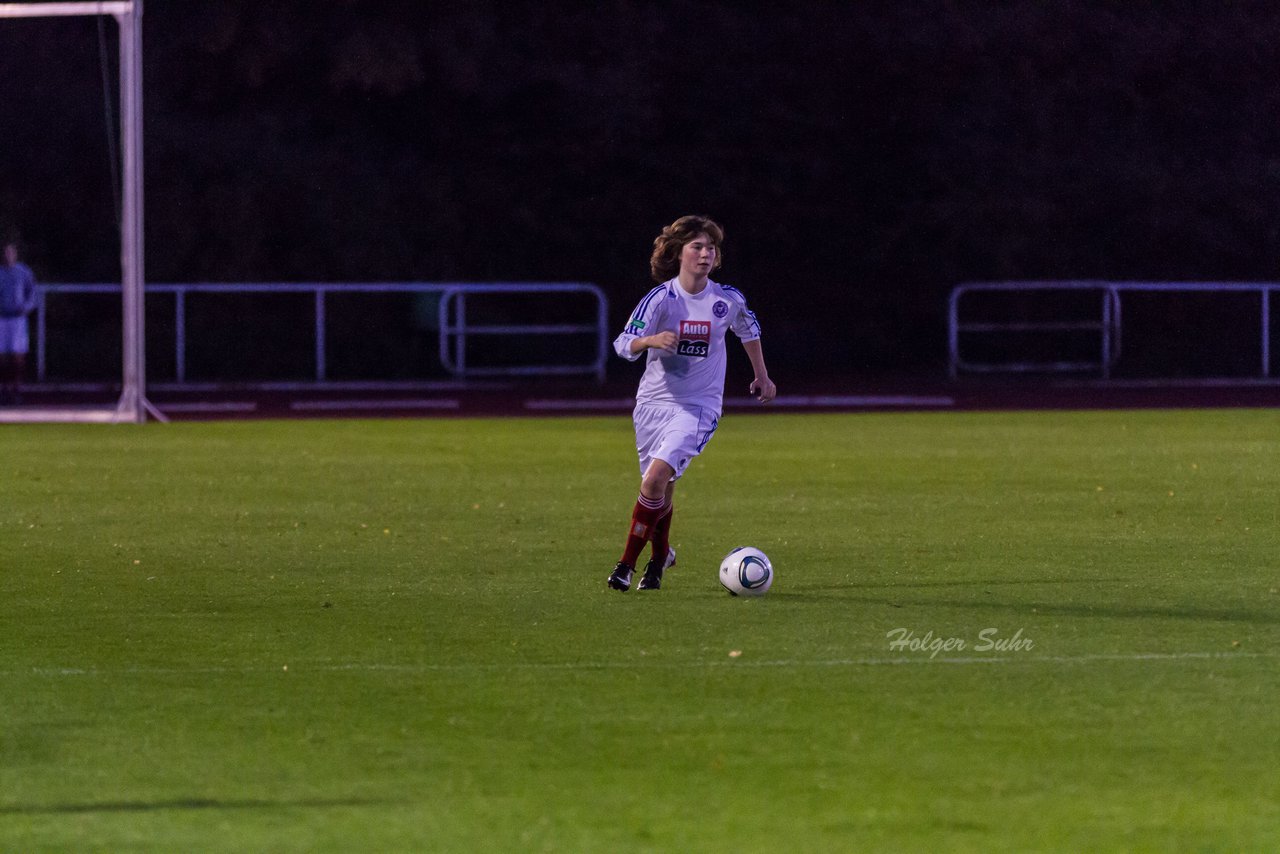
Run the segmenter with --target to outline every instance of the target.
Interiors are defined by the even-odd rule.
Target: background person
[[[3,263],[0,267],[0,404],[16,404],[21,402],[21,387],[29,348],[28,315],[36,308],[37,298],[34,276],[29,267],[19,261],[18,247],[15,241],[8,241],[3,248]]]

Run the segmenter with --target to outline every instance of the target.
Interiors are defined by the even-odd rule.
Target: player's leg
[[[665,508],[666,485],[676,473],[673,467],[663,459],[654,459],[649,462],[642,479],[640,494],[634,506],[627,538],[622,555],[608,581],[610,587],[624,591],[629,589],[631,576],[640,553],[652,537],[654,528]]]
[[[683,409],[674,426],[663,435],[653,455],[673,463],[674,474],[664,487],[664,506],[654,527],[652,556],[640,585],[641,590],[659,589],[664,570],[675,564],[675,553],[670,547],[670,533],[673,514],[673,499],[676,481],[682,477],[688,466],[704,449],[714,434],[718,424],[718,415],[699,408]]]
[[[13,357],[10,352],[0,352],[0,405],[13,404],[14,389],[13,384],[14,380]]]
[[[655,590],[660,588],[664,572],[675,564],[676,560],[675,550],[670,547],[670,532],[673,510],[673,497],[677,480],[670,480],[667,485],[664,498],[664,505],[659,518],[653,527],[651,556],[639,585],[640,590]]]
[[[665,506],[662,514],[655,526],[653,541],[653,556],[655,560],[662,558],[659,563],[666,567],[670,567],[674,562],[674,552],[670,547],[670,533],[674,507],[673,500],[677,480],[673,480],[668,483],[665,498]]]
[[[10,396],[12,404],[19,404],[22,402],[21,393],[21,387],[25,374],[26,352],[12,353],[11,390]]]
[[[0,318],[0,404],[15,403],[17,375],[16,370],[15,355],[20,349],[25,350],[25,335],[19,336],[19,324],[25,334],[25,319]]]
[[[649,518],[655,502],[660,509],[664,491],[655,492],[654,484],[662,477],[653,467],[662,438],[677,411],[673,407],[638,405],[633,413],[637,453],[641,477],[641,491],[633,510],[622,556],[607,579],[608,587],[622,591],[630,590],[631,578],[638,555],[648,538],[653,519]],[[637,524],[640,528],[637,535]]]
[[[705,446],[716,426],[716,417],[699,407],[641,406],[635,412],[637,447],[642,473],[641,492],[636,505],[624,555],[610,580],[610,586],[623,590],[628,589],[630,573],[647,540],[655,540],[653,557],[645,571],[647,582],[641,584],[641,589],[658,589],[663,570],[673,562],[669,544],[670,519],[663,520],[670,511],[675,482]],[[627,587],[621,585],[621,575],[627,575]],[[666,525],[662,533],[658,531],[658,524]]]

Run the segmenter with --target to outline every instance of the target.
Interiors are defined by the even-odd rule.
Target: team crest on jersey
[[[713,307],[713,314],[718,318],[724,318],[728,312],[728,306],[723,300],[717,300]]]
[[[711,333],[711,323],[707,321],[691,320],[681,320],[679,330],[679,341],[677,349],[677,355],[700,357],[708,356]]]

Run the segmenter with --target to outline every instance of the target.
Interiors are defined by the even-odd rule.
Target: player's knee
[[[644,474],[641,484],[641,492],[647,498],[654,500],[665,499],[674,471],[671,467],[659,461],[652,464]]]
[[[641,483],[641,494],[646,498],[655,501],[665,498],[665,489],[660,482],[653,480],[646,476]]]

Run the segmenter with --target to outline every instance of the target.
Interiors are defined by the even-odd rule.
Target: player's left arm
[[[721,286],[735,308],[735,313],[731,326],[732,330],[740,339],[754,370],[754,378],[749,387],[749,393],[758,397],[760,403],[766,403],[776,398],[776,386],[769,377],[760,340],[760,325],[753,312],[748,309],[745,297],[742,292],[734,288]]]
[[[24,314],[28,314],[35,310],[38,304],[38,294],[33,273],[28,268],[23,271],[25,275],[22,277],[24,280],[22,289],[23,293],[23,297],[22,301]]]
[[[776,397],[776,386],[769,376],[764,358],[760,338],[744,341],[741,343],[752,365],[755,377],[749,387],[749,394],[758,395],[760,403],[768,403]]]

